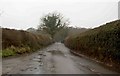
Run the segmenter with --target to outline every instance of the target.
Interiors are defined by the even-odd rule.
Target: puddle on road
[[[55,70],[55,66],[53,65],[50,69],[51,72],[53,73],[57,72]]]
[[[79,63],[81,66],[97,74],[102,74],[99,72],[95,71],[95,69],[87,65],[83,65],[82,63]]]
[[[50,50],[46,52],[49,52],[53,55],[64,55],[64,53],[63,53],[59,50]]]

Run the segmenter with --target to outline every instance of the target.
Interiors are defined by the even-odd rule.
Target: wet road
[[[18,57],[3,59],[2,68],[3,68],[2,70],[3,74],[115,74],[116,72],[111,71],[105,68],[99,64],[91,60],[87,59],[83,57],[79,57],[74,55],[69,52],[69,49],[64,46],[64,44],[60,43],[56,43],[52,45],[51,45],[44,49],[39,51],[32,54],[20,56]]]

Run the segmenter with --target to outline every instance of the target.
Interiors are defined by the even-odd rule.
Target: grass
[[[29,46],[21,47],[16,47],[13,46],[9,47],[5,49],[2,50],[0,54],[1,56],[2,54],[2,57],[14,56],[14,55],[28,53],[33,52],[33,51]]]
[[[8,49],[2,50],[2,57],[14,56],[15,54],[15,53],[12,49],[6,48]]]

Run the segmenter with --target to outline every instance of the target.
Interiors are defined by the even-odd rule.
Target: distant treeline
[[[35,34],[21,30],[16,30],[12,29],[2,28],[2,56],[4,57],[12,55],[26,53],[30,52],[35,51],[45,46],[49,45],[52,41],[50,37],[46,35],[39,34]]]
[[[118,71],[120,71],[120,20],[116,20],[116,21],[111,22],[97,28],[91,29],[78,35],[74,36],[67,37],[65,41],[65,45],[76,52],[86,55],[92,58],[94,58],[105,63],[105,64],[109,64],[112,68],[117,68]]]

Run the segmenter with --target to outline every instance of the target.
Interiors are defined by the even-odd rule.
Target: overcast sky
[[[61,13],[66,17],[64,18],[69,18],[71,25],[69,26],[75,26],[79,27],[92,28],[97,27],[101,25],[106,23],[107,22],[113,21],[118,19],[118,1],[120,0],[0,0],[0,26],[9,28],[22,29],[26,29],[30,27],[32,27],[37,28],[39,23],[40,23],[40,17],[41,17],[46,14],[50,12],[52,12],[56,11]]]

